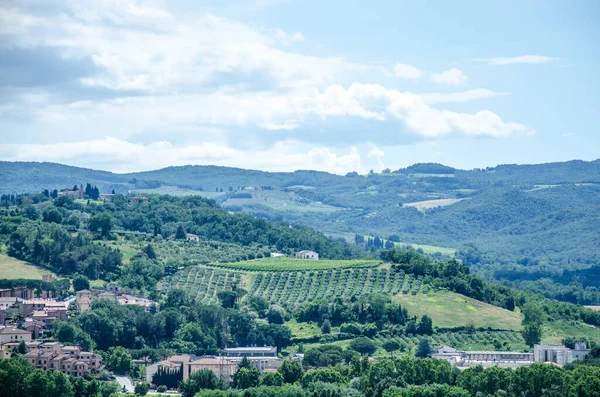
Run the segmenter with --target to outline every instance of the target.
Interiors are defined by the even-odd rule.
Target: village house
[[[79,313],[89,310],[93,301],[99,299],[107,299],[122,305],[136,305],[144,307],[145,311],[150,311],[152,307],[156,307],[158,303],[142,297],[138,297],[133,295],[123,294],[123,291],[117,287],[112,286],[109,290],[96,290],[92,291],[86,290],[81,290],[76,293],[76,301]]]
[[[45,370],[56,370],[72,376],[83,376],[92,373],[97,373],[103,368],[101,356],[95,353],[82,351],[80,347],[76,346],[62,346],[57,342],[47,342],[38,345],[36,348],[32,348],[28,353],[23,356],[31,365],[37,368]]]
[[[306,259],[317,260],[319,259],[319,255],[315,252],[310,250],[304,250],[297,252],[295,256],[296,258],[297,259]]]
[[[210,370],[217,376],[229,382],[231,381],[238,368],[235,362],[216,356],[200,356],[179,355],[172,356],[167,359],[148,366],[146,368],[146,381],[152,384],[152,378],[154,374],[160,371],[182,369],[182,378],[184,382],[194,373],[201,370]]]
[[[20,329],[10,326],[0,328],[0,344],[17,341],[18,342],[24,341],[27,342],[31,341],[31,333],[25,330]]]

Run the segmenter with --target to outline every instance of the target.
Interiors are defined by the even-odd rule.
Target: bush
[[[160,385],[162,386],[158,386],[156,390],[158,391],[156,392],[162,393],[167,391],[167,387],[164,385]]]
[[[373,354],[377,349],[375,345],[369,338],[365,337],[361,337],[353,340],[350,344],[350,348],[362,354]]]

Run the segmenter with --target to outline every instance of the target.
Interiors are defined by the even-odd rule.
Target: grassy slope
[[[30,279],[41,280],[43,274],[51,274],[55,276],[52,272],[35,266],[26,262],[8,256],[4,254],[0,254],[0,279]]]
[[[456,293],[442,291],[425,294],[411,295],[398,294],[393,299],[408,309],[409,313],[421,316],[425,314],[431,317],[435,326],[442,327],[455,327],[464,326],[472,323],[477,327],[490,327],[498,329],[518,329],[521,325],[521,317],[519,313],[496,307]]]
[[[542,343],[560,344],[565,336],[577,338],[585,338],[589,340],[593,340],[600,344],[600,329],[586,324],[574,322],[558,321],[544,326]]]

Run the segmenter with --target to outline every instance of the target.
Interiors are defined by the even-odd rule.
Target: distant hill
[[[98,186],[102,194],[114,190],[121,193],[136,192],[179,195],[198,194],[213,198],[230,211],[245,211],[261,217],[306,225],[335,236],[342,236],[354,242],[354,235],[393,237],[395,241],[457,249],[457,255],[489,278],[499,278],[512,283],[530,279],[532,274],[544,273],[556,280],[568,280],[560,276],[564,270],[577,271],[600,263],[600,165],[600,161],[576,161],[531,165],[502,165],[491,168],[471,170],[459,170],[439,164],[417,164],[399,170],[367,175],[349,174],[345,176],[306,170],[284,173],[276,173],[215,166],[192,166],[170,167],[154,171],[120,174],[49,163],[17,162],[0,162],[0,193],[36,192],[43,189],[65,188],[88,182]]]

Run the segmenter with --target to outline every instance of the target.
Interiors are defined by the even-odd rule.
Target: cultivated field
[[[409,313],[421,316],[426,314],[432,318],[434,324],[439,327],[458,327],[472,324],[476,327],[491,327],[497,329],[519,329],[521,325],[521,316],[518,312],[514,312],[478,301],[460,294],[444,291],[437,291],[426,294],[420,294],[415,296],[403,295],[405,294],[396,295],[393,299],[408,309]]]
[[[249,261],[227,263],[211,264],[213,266],[223,268],[247,271],[292,271],[315,270],[354,268],[375,267],[381,264],[381,261],[373,260],[311,260],[288,258],[280,257],[278,258],[268,258]]]
[[[4,254],[0,254],[0,279],[29,279],[42,280],[42,275],[49,274],[55,276],[52,272],[35,266],[23,261],[8,256]]]
[[[279,211],[306,212],[331,213],[340,210],[340,208],[324,204],[320,202],[310,201],[300,196],[293,191],[267,190],[253,190],[242,192],[253,195],[252,197],[244,198],[230,198],[222,204],[224,207],[233,206],[242,206],[263,205]]]
[[[423,285],[423,278],[409,275],[394,267],[382,266],[357,267],[355,261],[341,261],[349,262],[346,267],[330,268],[324,270],[272,271],[258,271],[246,272],[239,269],[210,266],[191,266],[162,281],[162,289],[181,288],[187,291],[199,301],[206,303],[217,302],[217,291],[231,289],[235,285],[247,290],[249,296],[261,296],[270,302],[293,306],[319,300],[333,301],[338,298],[348,300],[352,297],[358,298],[372,293],[412,295],[428,291],[428,286]],[[246,264],[250,262],[241,262],[237,265]],[[354,267],[349,267],[351,263]]]
[[[452,205],[467,199],[465,198],[461,198],[459,199],[444,199],[430,200],[408,203],[404,203],[403,206],[406,207],[412,207],[416,208],[419,212],[424,212],[429,209],[446,206]]]

